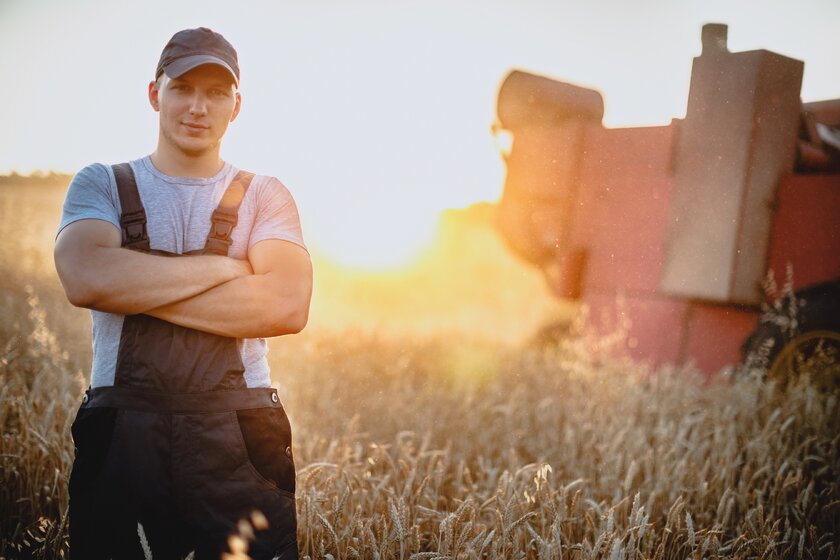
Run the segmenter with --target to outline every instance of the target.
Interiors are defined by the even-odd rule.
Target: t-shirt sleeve
[[[289,241],[298,245],[308,251],[303,239],[302,230],[297,206],[289,190],[278,180],[271,177],[259,192],[255,219],[248,245],[248,250],[260,241],[268,239],[276,239]]]
[[[100,219],[111,223],[120,231],[118,202],[114,197],[111,186],[111,178],[108,168],[101,164],[93,164],[84,168],[73,177],[64,200],[61,220],[56,233],[56,237],[65,227],[74,222],[84,219]]]

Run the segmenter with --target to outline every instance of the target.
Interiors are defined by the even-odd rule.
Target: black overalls
[[[238,534],[238,522],[244,518],[256,529],[256,539],[250,542],[248,553],[253,559],[297,558],[294,463],[291,452],[291,428],[275,389],[246,388],[237,340],[186,328],[141,313],[124,318],[113,387],[88,388],[71,430],[77,451],[69,483],[71,559],[144,558],[138,523],[155,560],[181,558],[195,549],[195,560],[218,559],[228,548],[228,535]],[[172,254],[150,249],[146,226],[146,217],[129,164],[114,165],[122,210],[123,247],[176,257]],[[227,189],[214,215],[205,248],[191,253],[227,254],[240,203],[254,175],[240,171]]]

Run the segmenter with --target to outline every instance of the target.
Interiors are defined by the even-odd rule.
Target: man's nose
[[[200,93],[196,93],[192,98],[190,105],[190,113],[193,114],[202,115],[207,113],[207,100],[205,96]]]

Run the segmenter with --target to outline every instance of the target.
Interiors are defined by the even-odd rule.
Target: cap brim
[[[210,64],[218,65],[228,71],[238,88],[239,83],[235,73],[230,66],[218,57],[211,55],[201,54],[182,57],[173,61],[164,68],[164,72],[168,77],[173,79],[179,77],[193,69],[201,65]]]

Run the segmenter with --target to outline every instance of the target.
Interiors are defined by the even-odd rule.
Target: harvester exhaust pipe
[[[701,56],[729,53],[727,46],[728,28],[727,24],[713,23],[703,25],[701,35],[702,47]]]

